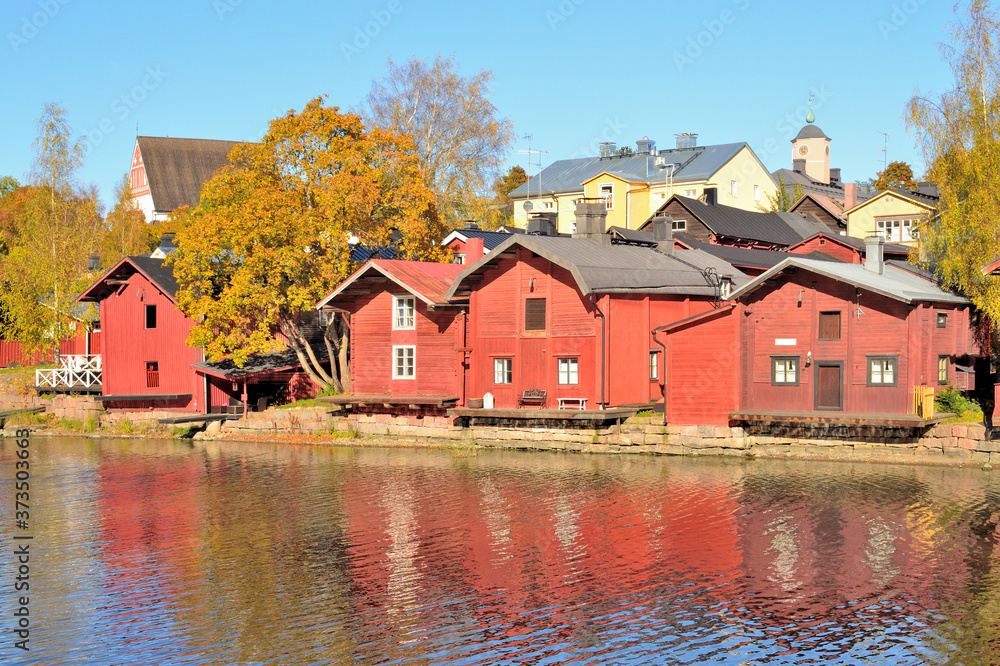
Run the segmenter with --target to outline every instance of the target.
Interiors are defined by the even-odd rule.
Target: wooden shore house
[[[913,416],[916,389],[938,390],[949,382],[962,390],[974,388],[973,359],[975,354],[970,335],[970,301],[939,286],[932,277],[883,260],[884,238],[868,238],[867,263],[860,265],[791,257],[734,291],[729,300],[739,304],[741,356],[739,377],[740,407],[734,420],[752,422],[786,416],[807,418],[822,415],[848,414],[870,419],[879,416]]]

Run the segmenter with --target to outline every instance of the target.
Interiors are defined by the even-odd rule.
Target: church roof
[[[829,137],[817,126],[812,124],[808,124],[802,128],[794,140],[817,138],[821,138],[829,140]]]
[[[217,170],[229,163],[228,154],[239,142],[217,140],[138,136],[137,140],[155,210],[169,212],[186,205],[193,206],[198,204],[201,186],[214,175]]]

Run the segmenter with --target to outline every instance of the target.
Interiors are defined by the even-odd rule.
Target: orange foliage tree
[[[290,346],[310,378],[323,389],[348,389],[347,327],[339,316],[330,321],[323,339],[331,362],[328,370],[310,344],[303,323],[314,313],[314,304],[357,267],[351,256],[351,238],[368,247],[394,246],[397,258],[446,261],[449,253],[437,243],[447,232],[436,211],[434,192],[427,187],[408,138],[378,129],[366,130],[358,116],[324,105],[325,97],[317,97],[300,112],[292,111],[270,122],[269,131],[259,144],[242,144],[232,149],[229,165],[203,186],[199,206],[179,212],[178,249],[169,255],[179,284],[178,301],[184,313],[196,321],[188,343],[203,347],[211,359],[231,357],[240,366],[250,354],[274,352]]]

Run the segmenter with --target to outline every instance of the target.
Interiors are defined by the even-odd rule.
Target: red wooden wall
[[[5,340],[0,340],[0,368],[5,368],[14,364],[24,367],[53,362],[54,356],[54,349],[44,349],[30,350],[20,342]],[[59,346],[60,353],[64,355],[83,355],[87,353],[86,344],[83,332],[75,337],[62,339]],[[101,332],[91,332],[90,337],[90,355],[97,355],[101,354]]]
[[[822,237],[813,238],[807,242],[797,246],[789,252],[796,254],[809,254],[812,252],[817,251],[838,259],[847,263],[856,264],[862,263],[862,253],[854,248]]]
[[[100,302],[104,353],[102,354],[104,394],[192,394],[192,399],[168,403],[169,407],[197,411],[202,411],[205,405],[204,394],[204,380],[191,368],[192,364],[202,361],[202,350],[187,345],[185,341],[193,325],[192,321],[186,318],[168,297],[140,273],[134,273],[123,288]],[[146,362],[158,362],[159,374],[158,387],[147,387]],[[155,329],[145,329],[145,305],[157,305],[157,325]]]
[[[858,305],[855,286],[799,271],[776,286],[755,292],[744,305],[741,316],[742,357],[741,408],[750,411],[815,412],[815,381],[817,362],[843,362],[843,412],[866,414],[907,414],[911,412],[914,386],[937,386],[938,354],[950,355],[950,376],[954,377],[955,358],[970,353],[967,308],[953,306],[911,305],[862,290],[860,304],[862,316],[855,315]],[[898,356],[897,386],[867,386],[869,355]],[[771,386],[771,356],[799,356],[799,385]],[[820,312],[841,312],[841,339],[828,341],[819,340],[818,325]],[[948,312],[947,328],[936,329],[937,312]],[[812,365],[806,365],[809,351],[812,355]]]

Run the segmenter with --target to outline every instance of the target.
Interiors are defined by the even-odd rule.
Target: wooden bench
[[[536,404],[540,406],[544,406],[547,394],[547,391],[543,389],[528,389],[523,391],[522,395],[517,399],[518,405],[532,404]]]
[[[571,408],[582,411],[586,409],[587,398],[576,398],[570,397],[568,398],[558,398],[558,408],[561,410]]]

